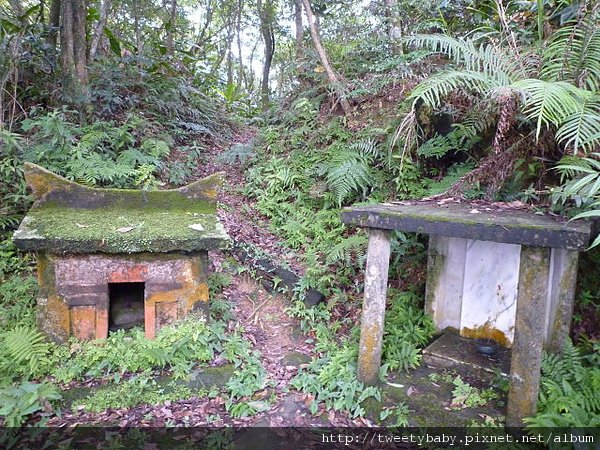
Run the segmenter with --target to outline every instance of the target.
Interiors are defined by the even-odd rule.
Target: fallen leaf
[[[116,231],[122,233],[126,233],[131,231],[135,228],[132,226],[128,226],[130,227],[122,227],[117,229]]]
[[[76,226],[80,228],[87,228],[91,226],[89,225],[77,223],[75,223]]]
[[[482,213],[480,211],[476,209],[473,209],[469,212],[472,214],[478,214]]]
[[[204,226],[200,224],[191,224],[193,225],[188,225],[188,228],[190,228],[197,231],[204,231]]]
[[[516,200],[517,201],[508,202],[507,205],[508,206],[512,208],[521,208],[527,206],[522,201]]]
[[[418,389],[413,386],[410,386],[407,391],[407,396],[411,397],[412,396],[417,395],[420,393]]]

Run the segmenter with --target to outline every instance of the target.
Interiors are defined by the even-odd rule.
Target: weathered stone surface
[[[490,338],[507,347],[511,346],[513,340],[520,258],[520,245],[481,241],[467,240],[467,244],[460,330],[463,336],[474,338]]]
[[[496,352],[491,356],[483,355],[477,352],[477,340],[463,337],[453,332],[446,332],[423,350],[423,362],[431,366],[436,367],[451,368],[463,366],[467,368],[472,369],[481,376],[486,376],[490,378],[498,371],[503,375],[508,376],[510,369],[510,365],[511,351],[499,345]]]
[[[247,250],[248,246],[237,242],[233,237],[232,242],[233,253],[239,258],[242,263],[248,264],[258,271],[264,278],[262,283],[264,288],[270,292],[275,292],[275,278],[278,278],[278,287],[288,288],[291,293],[300,281],[300,277],[292,271],[277,264],[273,261],[265,258],[257,258]],[[325,296],[320,292],[313,288],[309,288],[305,293],[303,301],[307,306],[314,306],[321,302]]]
[[[544,326],[548,285],[550,250],[545,248],[523,246],[521,250],[521,264],[519,277],[515,332],[512,354],[510,381],[506,419],[506,425],[510,427],[523,427],[523,418],[533,415],[536,411],[544,334]]]
[[[547,304],[544,338],[544,349],[551,352],[557,353],[561,351],[569,334],[571,320],[573,312],[577,277],[577,269],[579,256],[579,252],[560,249],[552,249],[550,264],[550,279]]]
[[[148,253],[132,255],[104,255],[100,254],[63,256],[43,253],[39,261],[40,299],[38,303],[39,320],[40,328],[55,341],[64,342],[71,333],[82,339],[106,338],[109,326],[109,310],[113,321],[111,326],[125,328],[140,323],[144,324],[146,336],[152,339],[158,329],[193,310],[207,310],[208,302],[207,269],[208,263],[206,250],[194,255],[160,254]],[[109,283],[144,283],[143,290],[144,294],[143,303],[132,310],[125,308],[117,302],[110,305],[109,300]],[[94,319],[82,312],[94,307],[95,311]]]
[[[70,312],[71,334],[81,340],[90,340],[95,338],[96,330],[96,308],[93,306],[79,306],[70,308]]]
[[[194,252],[200,250],[221,248],[227,245],[228,237],[216,216],[216,194],[221,181],[221,175],[217,174],[176,190],[152,191],[90,188],[69,181],[33,164],[26,164],[26,177],[36,197],[36,201],[12,239],[19,248],[31,251],[48,250],[54,253],[83,253]]]
[[[372,385],[378,383],[381,360],[388,276],[390,252],[390,232],[376,229],[369,229],[369,236],[362,317],[358,364],[358,379],[364,383]]]
[[[209,388],[213,386],[221,387],[226,385],[230,378],[234,375],[235,369],[233,365],[229,364],[225,365],[212,367],[204,367],[192,370],[189,377],[189,381],[185,384],[191,388],[199,389],[202,388]]]
[[[431,235],[429,239],[427,274],[425,301],[425,311],[432,316],[437,332],[449,328],[460,329],[467,243],[466,239],[450,237]]]
[[[553,216],[533,214],[521,211],[488,211],[482,210],[475,214],[469,213],[473,208],[467,204],[448,204],[441,207],[434,203],[416,203],[405,205],[400,204],[364,206],[345,209],[342,214],[342,221],[347,224],[375,228],[449,236],[504,243],[581,250],[586,249],[590,241],[591,228],[589,222],[581,221],[567,223],[557,220]]]

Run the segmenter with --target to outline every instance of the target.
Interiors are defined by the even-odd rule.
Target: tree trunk
[[[295,32],[295,43],[296,57],[299,62],[304,56],[303,33],[302,5],[301,0],[294,0],[294,10]]]
[[[167,28],[166,45],[167,51],[167,55],[172,56],[174,52],[174,40],[173,36],[176,25],[177,0],[172,0],[171,5],[169,18],[169,22]]]
[[[257,4],[260,21],[260,29],[265,46],[261,86],[261,101],[263,110],[267,110],[269,103],[269,79],[270,71],[275,50],[275,39],[273,29],[273,7],[271,0],[267,0],[263,6],[262,0],[257,0]]]
[[[90,61],[94,61],[100,41],[103,35],[107,20],[108,14],[112,1],[110,0],[103,0],[101,4],[98,23],[96,25],[90,47],[89,58]]]
[[[385,9],[387,32],[394,54],[403,54],[403,47],[401,43],[402,32],[401,25],[400,21],[398,20],[397,11],[395,10],[395,6],[396,0],[385,0],[386,9]]]
[[[232,39],[228,38],[227,49],[227,84],[229,85],[233,85],[233,64],[232,43]]]
[[[345,88],[330,64],[326,51],[322,45],[312,9],[309,0],[302,0],[303,5],[306,13],[312,40],[321,62],[328,77],[330,83],[337,92],[343,110],[346,115],[350,114],[351,110],[351,106],[345,96],[346,95]]]
[[[142,55],[143,51],[143,45],[141,28],[140,19],[141,14],[140,13],[140,9],[139,0],[135,0],[133,5],[134,27],[135,36],[136,44],[136,49],[137,63],[139,68],[141,65],[141,61],[140,59]]]
[[[242,50],[241,39],[241,21],[243,9],[243,0],[238,0],[237,10],[236,31],[236,39],[238,54],[238,65],[239,63],[238,72],[238,80],[237,82],[238,90],[241,89],[244,77],[244,71]]]
[[[87,8],[85,0],[63,0],[61,3],[61,19],[62,21],[60,29],[61,39],[61,65],[63,81],[63,92],[66,97],[67,101],[77,105],[89,104],[90,98],[87,70],[87,55],[86,24]]]
[[[57,43],[57,37],[60,24],[61,6],[61,0],[52,0],[50,5],[49,22],[49,31],[47,41],[51,48],[56,49]]]

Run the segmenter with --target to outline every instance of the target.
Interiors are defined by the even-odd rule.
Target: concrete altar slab
[[[128,253],[151,252],[157,253],[174,252],[190,252],[221,248],[227,244],[228,236],[216,216],[216,192],[222,178],[217,174],[178,189],[146,191],[140,190],[91,188],[70,181],[34,164],[26,163],[26,178],[36,197],[36,201],[13,236],[13,241],[20,249],[28,251],[51,251],[55,253]]]
[[[364,227],[397,230],[504,243],[577,250],[584,251],[590,243],[591,228],[589,222],[579,221],[570,223],[565,220],[546,214],[533,214],[527,211],[494,209],[487,211],[482,208],[476,213],[470,213],[475,207],[467,203],[450,203],[440,206],[434,202],[405,202],[396,204],[382,204],[366,206],[360,206],[344,209],[342,213],[342,221],[347,224]]]

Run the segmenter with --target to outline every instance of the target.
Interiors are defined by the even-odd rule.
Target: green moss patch
[[[216,195],[222,176],[216,174],[175,190],[154,191],[92,188],[74,183],[33,164],[26,164],[26,177],[37,198],[36,202],[13,237],[15,244],[24,250],[49,250],[56,253],[119,253],[192,251],[221,248],[228,238],[216,215]]]
[[[112,253],[191,251],[202,249],[212,249],[221,247],[227,238],[226,234],[216,215],[208,213],[208,208],[203,202],[195,201],[193,207],[174,208],[164,209],[151,206],[147,207],[128,207],[118,204],[96,209],[84,209],[68,207],[51,202],[40,205],[32,209],[12,239],[20,248],[28,250],[50,250],[54,252],[91,253],[95,252]]]

